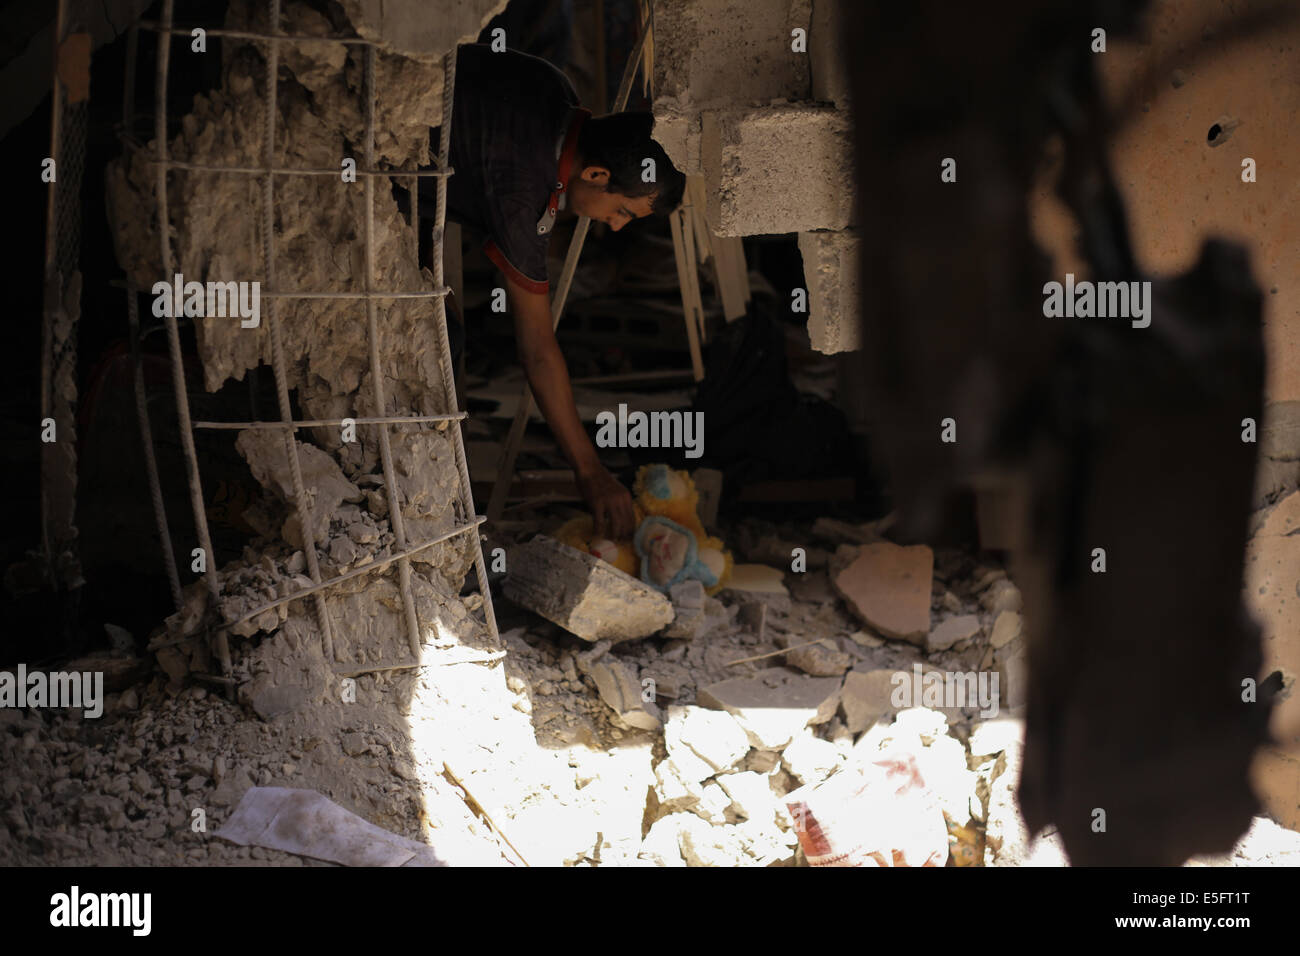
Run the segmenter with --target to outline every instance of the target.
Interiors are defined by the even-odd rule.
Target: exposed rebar
[[[448,168],[454,101],[457,49],[453,48],[444,58],[443,114],[439,144],[438,167]],[[435,304],[437,320],[435,325],[439,339],[439,364],[447,410],[455,412],[458,408],[449,339],[447,332],[445,299],[440,297]],[[437,180],[436,213],[433,235],[433,257],[434,283],[437,288],[444,285],[443,249],[445,232],[447,177]],[[479,590],[483,598],[484,616],[490,637],[494,643],[499,639],[489,581],[487,576],[480,534],[474,534],[474,561]],[[460,475],[462,514],[467,517],[474,515],[474,503],[461,428],[456,426],[452,438],[455,460]]]
[[[187,480],[195,522],[195,532],[204,556],[204,576],[213,612],[218,612],[220,588],[208,526],[191,422],[178,325],[174,312],[169,309],[165,317],[177,410],[179,431],[185,460]],[[155,133],[158,156],[155,185],[158,210],[160,257],[164,275],[172,273],[173,261],[170,246],[170,228],[167,189],[167,160],[166,99],[170,54],[170,33],[160,33],[158,48],[155,97]],[[217,632],[216,643],[218,658],[226,676],[232,671],[228,641],[224,632]],[[162,17],[165,24],[170,25],[175,0],[164,0]]]
[[[291,474],[294,507],[300,526],[309,576],[316,585],[321,583],[313,510],[305,490],[296,440],[290,427],[285,433],[285,447]],[[267,39],[266,92],[264,126],[266,145],[266,167],[274,166],[279,44],[275,36],[280,20],[280,0],[268,0],[270,35]],[[293,422],[275,298],[271,297],[267,307],[267,329],[271,342],[272,364],[281,419],[286,425]],[[264,182],[262,243],[264,276],[268,286],[274,286],[274,175],[267,175]],[[333,632],[323,595],[315,591],[313,603],[327,661],[334,661]]]

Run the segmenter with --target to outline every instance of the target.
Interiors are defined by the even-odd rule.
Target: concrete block
[[[809,56],[792,50],[792,28],[809,28],[810,0],[661,0],[655,8],[654,81],[657,101],[674,103],[684,111],[720,106],[769,102],[775,99],[806,100],[810,91]]]
[[[846,229],[854,220],[854,166],[849,115],[833,108],[803,105],[781,105],[751,109],[709,110],[702,115],[701,158],[708,197],[705,217],[712,232],[720,237]]]
[[[854,229],[836,232],[802,232],[799,236],[799,247],[803,259],[805,280],[808,291],[808,330],[812,348],[828,354],[857,350],[861,344],[860,329],[862,302],[858,278],[859,239]]]
[[[844,23],[848,13],[850,0],[812,0],[808,42],[811,77],[811,95],[814,100],[834,103],[842,107],[850,102],[850,85],[848,68],[843,46],[845,35]]]
[[[672,104],[657,100],[652,108],[655,121],[652,136],[664,149],[676,168],[688,177],[704,175],[701,160],[701,137],[702,121],[699,113],[683,111]]]
[[[653,588],[591,555],[576,550],[546,536],[539,536],[507,553],[508,574],[503,587],[507,597],[587,641],[609,640],[614,643],[649,636],[673,621],[673,608],[668,598]]]

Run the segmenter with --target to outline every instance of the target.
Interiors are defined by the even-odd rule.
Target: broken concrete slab
[[[316,542],[322,542],[327,537],[331,518],[344,501],[357,502],[365,500],[361,490],[344,476],[341,468],[331,455],[315,446],[295,440],[294,445],[298,453],[304,489],[308,499],[305,503],[311,510]],[[273,429],[249,429],[239,432],[234,446],[247,463],[253,475],[261,485],[274,492],[281,501],[292,506],[294,493],[288,447],[283,435]],[[300,539],[290,543],[301,548],[305,543]]]
[[[508,574],[504,584],[505,595],[512,601],[535,612],[584,640],[620,642],[649,636],[672,622],[674,615],[672,604],[667,596],[594,556],[579,551],[546,536],[539,536],[507,553]]]
[[[592,650],[576,656],[577,668],[594,681],[601,698],[616,714],[616,723],[630,729],[657,730],[662,726],[662,713],[655,702],[644,700],[643,687],[633,666],[608,653],[608,645],[601,641]]]
[[[893,678],[896,671],[891,669],[879,669],[866,672],[852,671],[846,677],[841,691],[840,706],[845,718],[845,724],[850,733],[857,734],[867,730],[877,721],[894,713],[899,709],[891,702],[895,685]]]
[[[961,615],[945,619],[929,633],[925,644],[927,651],[947,650],[959,642],[970,639],[980,632],[981,628],[978,615]]]
[[[934,558],[930,548],[924,545],[900,546],[887,541],[862,546],[856,559],[833,577],[832,584],[853,613],[882,635],[923,645],[930,630],[930,608]]]
[[[774,823],[776,818],[777,800],[765,774],[753,771],[746,771],[720,775],[716,781],[732,801],[730,809],[738,818],[755,820],[766,823]]]
[[[700,781],[735,766],[745,757],[750,747],[747,735],[732,716],[724,712],[703,707],[673,705],[668,708],[668,715],[664,733],[665,744],[669,755],[681,770]]]
[[[699,689],[697,698],[700,705],[729,712],[745,731],[751,745],[762,750],[781,750],[806,726],[824,723],[835,715],[841,681],[836,678],[816,678],[803,676],[785,668],[768,668],[751,677],[731,679]]]
[[[828,640],[822,640],[815,643],[796,646],[784,655],[784,660],[787,665],[815,677],[840,677],[852,666],[853,658],[837,648]],[[777,638],[778,645],[804,643],[795,640],[793,635],[785,634]]]
[[[1000,717],[978,724],[971,733],[968,743],[971,755],[975,757],[993,755],[1014,747],[1023,747],[1024,733],[1024,722],[1021,718]]]
[[[645,864],[662,867],[682,867],[686,866],[678,845],[678,826],[674,813],[654,821],[642,842],[638,855],[638,861]]]
[[[784,583],[784,574],[780,569],[758,564],[734,564],[731,576],[724,591],[736,592],[737,599],[762,601],[777,610],[788,611],[790,607],[789,593]]]
[[[805,729],[800,731],[782,753],[782,761],[787,771],[803,785],[817,784],[826,779],[839,766],[843,759],[838,749],[831,743],[814,735],[810,730]]]

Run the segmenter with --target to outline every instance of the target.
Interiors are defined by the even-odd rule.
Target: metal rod
[[[264,41],[281,40],[296,42],[333,42],[347,44],[373,46],[375,41],[357,37],[306,35],[256,32],[254,31],[205,27],[206,36],[212,36]],[[140,28],[159,33],[190,37],[194,28],[179,28],[156,21],[141,20],[137,22]]]
[[[128,277],[128,316],[130,347],[132,361],[137,421],[145,460],[150,496],[167,576],[175,608],[179,611],[184,603],[164,505],[154,448],[139,344],[140,330],[138,315],[138,301],[134,284]]]
[[[460,412],[453,414],[448,414],[421,416],[403,416],[318,420],[301,420],[289,422],[271,421],[236,422],[219,422],[197,421],[192,424],[197,428],[244,430],[249,429],[299,428],[335,426],[350,422],[357,425],[394,424],[459,421],[467,417],[466,413]]]
[[[287,176],[308,176],[341,177],[342,168],[314,167],[239,166],[172,160],[168,164],[170,168],[204,172],[212,172],[262,176],[268,173]],[[448,169],[414,170],[394,169],[368,169],[355,169],[357,176],[387,177],[404,176],[415,178],[449,177],[455,171]],[[122,132],[118,138],[123,145],[134,151],[145,151],[147,146]],[[143,154],[142,161],[156,164],[156,159]]]
[[[406,551],[407,543],[403,515],[395,478],[389,430],[385,425],[378,431],[383,475],[388,500],[390,522],[399,551]],[[374,297],[366,297],[367,335],[372,386],[377,413],[382,416],[387,408],[379,355],[378,307]],[[375,48],[369,45],[364,52],[363,93],[365,100],[365,162],[372,167],[374,163],[375,114]],[[410,561],[403,557],[398,564],[399,586],[407,622],[408,640],[412,654],[419,659],[420,630],[411,591]],[[374,280],[374,179],[368,177],[365,181],[364,240],[364,288],[368,293]]]
[[[264,291],[260,291],[261,298],[324,299],[423,299],[427,298],[440,299],[451,293],[450,287],[439,287],[432,291],[412,291],[408,292],[392,291],[349,292]]]
[[[273,298],[284,299],[315,299],[362,300],[367,298],[384,299],[425,299],[442,297],[450,294],[452,290],[448,287],[442,287],[433,291],[410,291],[335,292],[279,291],[271,291],[259,289],[259,297],[263,299]],[[118,280],[112,280],[108,283],[112,286],[125,288],[125,283]]]
[[[455,536],[475,529],[486,519],[479,515],[472,521],[405,550],[323,581],[301,589],[290,595],[272,600],[223,625],[224,629],[230,629],[278,606],[313,595],[322,590],[366,574],[381,570],[393,563],[410,557],[432,546],[443,542]]]
[[[215,566],[216,559],[211,543],[191,422],[178,324],[173,314],[165,317],[178,419],[179,430],[185,459],[187,480],[194,515],[196,536],[204,556],[204,578],[213,610],[217,610],[220,593],[220,585]],[[155,103],[155,134],[158,160],[155,183],[159,226],[160,260],[165,275],[173,271],[167,189],[167,94],[170,53],[170,33],[159,34],[156,76]],[[229,675],[232,670],[227,636],[222,632],[216,636],[216,649],[224,674]],[[163,0],[163,22],[169,26],[172,20],[174,0]]]
[[[304,486],[298,449],[292,427],[285,430],[285,448],[291,473],[294,507],[301,531],[309,576],[316,585],[322,581],[318,557],[313,511]],[[269,23],[272,33],[267,39],[264,130],[267,169],[274,165],[277,103],[279,46],[274,34],[280,27],[280,0],[268,0]],[[283,423],[291,425],[292,419],[283,346],[278,320],[276,300],[272,299],[267,306],[267,329],[271,342],[271,355],[280,415]],[[264,276],[267,285],[274,286],[274,176],[267,175],[264,182],[262,243]],[[313,604],[327,662],[334,659],[332,627],[323,595],[315,592]]]
[[[438,165],[444,169],[448,166],[454,102],[456,67],[458,50],[454,46],[444,57],[443,111],[439,149]],[[435,305],[437,319],[435,326],[439,339],[439,363],[447,409],[454,412],[458,410],[455,382],[446,323],[446,302],[440,297]],[[435,286],[442,286],[444,282],[444,261],[443,252],[447,195],[447,178],[437,180],[436,208],[433,238],[433,268]],[[492,642],[497,642],[499,636],[480,536],[475,533],[473,554],[479,591],[483,599],[484,617]],[[461,428],[455,427],[452,439],[455,461],[460,474],[462,511],[465,516],[474,515],[474,502]]]

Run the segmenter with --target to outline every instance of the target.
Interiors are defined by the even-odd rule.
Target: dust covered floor
[[[915,750],[940,805],[975,838],[967,848],[954,841],[951,865],[1062,865],[1065,857],[1052,833],[1029,839],[1013,802],[1023,728],[1013,703],[1016,660],[1022,649],[1018,591],[1002,570],[961,551],[937,550],[931,591],[932,647],[882,638],[852,614],[834,582],[873,537],[873,527],[820,521],[805,573],[783,575],[788,588],[724,589],[688,637],[658,637],[595,648],[527,612],[499,603],[506,658],[488,662],[465,642],[440,639],[423,647],[425,667],[356,677],[354,702],[337,686],[307,704],[267,717],[194,684],[178,689],[162,675],[109,696],[102,720],[83,719],[79,711],[0,709],[0,762],[13,769],[0,783],[0,863],[83,865],[320,865],[318,861],[272,850],[234,846],[213,835],[250,785],[313,788],[380,827],[425,842],[452,865],[804,865],[784,795],[828,778],[854,759],[895,742]],[[897,708],[875,673],[920,665],[928,671],[995,671],[1004,676],[1001,712],[981,717],[981,708]],[[814,689],[814,698],[790,709],[793,721],[756,723],[717,705],[727,697],[717,684],[737,678]],[[1204,865],[1300,865],[1300,835],[1259,817],[1232,855],[1192,861]],[[775,565],[808,530],[747,519],[725,529],[740,558]],[[264,665],[302,652],[282,637],[244,648]],[[654,689],[651,701],[612,698],[625,682]]]

